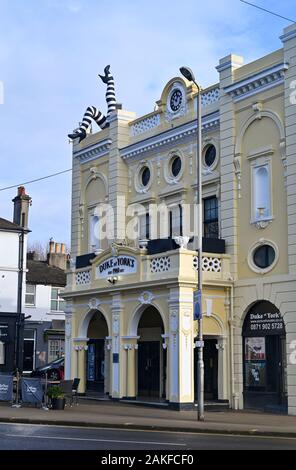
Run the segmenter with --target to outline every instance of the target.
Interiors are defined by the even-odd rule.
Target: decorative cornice
[[[108,138],[101,141],[87,148],[77,152],[74,152],[74,158],[78,159],[80,163],[85,163],[108,154],[110,146],[111,146],[112,140]]]
[[[182,141],[192,135],[196,134],[197,130],[197,121],[195,120],[184,125],[180,126],[134,144],[120,150],[121,157],[125,160],[127,159],[141,157],[146,153],[163,147],[170,146],[178,141]],[[220,122],[219,112],[216,112],[202,118],[202,130],[205,132],[212,130],[218,127]]]
[[[296,28],[280,36],[280,40],[284,43],[292,39],[296,38]]]
[[[224,92],[232,97],[235,102],[240,101],[249,97],[283,83],[284,81],[284,73],[288,68],[288,63],[282,63],[262,71],[244,79],[224,88]]]

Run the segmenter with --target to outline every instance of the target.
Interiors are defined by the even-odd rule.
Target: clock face
[[[170,100],[170,106],[172,111],[175,112],[179,110],[182,102],[183,97],[182,94],[181,90],[177,89],[172,93]]]

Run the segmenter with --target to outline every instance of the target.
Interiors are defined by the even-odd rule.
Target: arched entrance
[[[243,363],[244,385],[244,408],[261,409],[268,411],[281,412],[287,412],[287,406],[286,383],[285,377],[286,365],[286,340],[285,327],[282,316],[277,308],[271,303],[267,301],[260,301],[253,305],[248,312],[244,321],[242,334],[243,336]]]
[[[137,371],[137,388],[139,397],[146,397],[158,399],[165,398],[166,392],[166,368],[167,360],[166,351],[162,346],[162,339],[161,335],[164,334],[164,327],[162,319],[157,309],[153,306],[149,306],[143,312],[139,321],[137,334],[140,338],[138,342]]]
[[[89,339],[87,344],[88,346],[86,360],[86,390],[100,393],[104,393],[107,387],[105,382],[109,377],[107,356],[108,352],[105,346],[105,341],[108,336],[108,326],[104,316],[100,311],[94,311],[93,315],[90,320],[87,331],[87,336]]]

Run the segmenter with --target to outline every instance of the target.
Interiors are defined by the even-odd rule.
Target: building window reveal
[[[204,238],[219,238],[219,230],[218,207],[218,200],[215,196],[208,198],[204,199]]]
[[[26,288],[25,301],[26,306],[35,306],[36,302],[36,285],[26,284]]]
[[[65,308],[66,303],[61,297],[63,290],[63,289],[55,287],[52,287],[51,292],[51,311],[54,311],[63,312]]]
[[[270,192],[270,184],[269,165],[262,165],[264,166],[254,167],[253,170],[253,217],[255,220],[262,219],[270,217],[271,213]]]
[[[48,361],[51,362],[63,356],[64,354],[64,340],[60,339],[49,339],[48,344]]]

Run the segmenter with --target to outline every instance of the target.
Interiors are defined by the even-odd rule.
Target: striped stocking
[[[107,106],[108,108],[107,113],[107,117],[100,112],[96,107],[92,106],[88,107],[83,117],[82,122],[78,130],[74,133],[67,136],[71,139],[79,138],[79,142],[86,137],[86,132],[90,125],[92,119],[96,122],[101,129],[109,127],[108,116],[109,118],[110,114],[116,110],[116,99],[115,94],[114,79],[110,72],[110,66],[106,66],[104,70],[105,74],[104,76],[99,75],[103,82],[107,84],[106,97]]]

